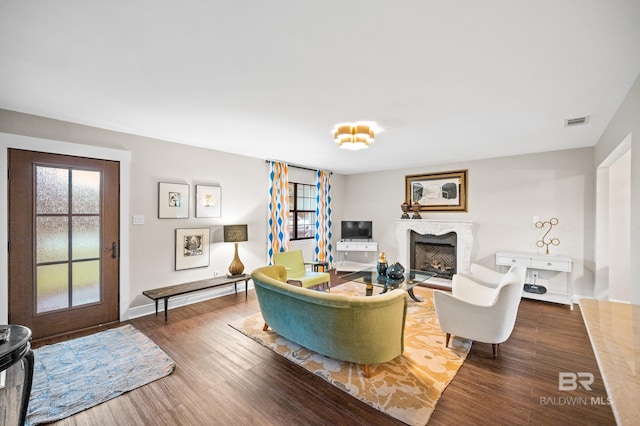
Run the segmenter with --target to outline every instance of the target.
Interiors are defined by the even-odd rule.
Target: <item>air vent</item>
[[[568,119],[565,120],[565,127],[569,127],[583,125],[587,123],[589,119],[589,116],[582,116],[584,117],[580,117]]]

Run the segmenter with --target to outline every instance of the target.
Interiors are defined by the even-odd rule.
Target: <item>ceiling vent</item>
[[[584,117],[580,117],[568,119],[565,120],[565,127],[570,127],[582,125],[586,124],[588,121],[590,116],[582,116]]]

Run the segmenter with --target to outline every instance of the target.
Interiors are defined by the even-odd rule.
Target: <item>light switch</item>
[[[133,225],[142,225],[145,223],[145,219],[143,215],[133,215]]]

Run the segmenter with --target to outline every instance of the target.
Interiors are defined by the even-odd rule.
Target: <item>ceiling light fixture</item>
[[[343,123],[336,125],[333,131],[335,141],[341,149],[357,150],[368,148],[370,144],[374,142],[375,132],[380,129],[374,129],[374,124],[366,122],[356,122],[354,123]]]

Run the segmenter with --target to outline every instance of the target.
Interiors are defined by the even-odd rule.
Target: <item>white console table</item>
[[[353,240],[342,240],[337,242],[336,247],[337,255],[336,270],[341,271],[358,271],[372,266],[376,266],[378,258],[377,259],[378,242]]]
[[[522,296],[527,298],[557,303],[568,304],[573,311],[573,288],[571,276],[572,266],[572,259],[567,257],[546,255],[540,255],[527,253],[505,252],[498,252],[496,255],[496,265],[505,266],[510,266],[516,264],[525,265],[527,268],[527,277],[529,269],[536,270],[546,270],[566,273],[565,285],[565,289],[553,289],[547,288],[547,292],[543,294],[536,294],[523,291]]]

